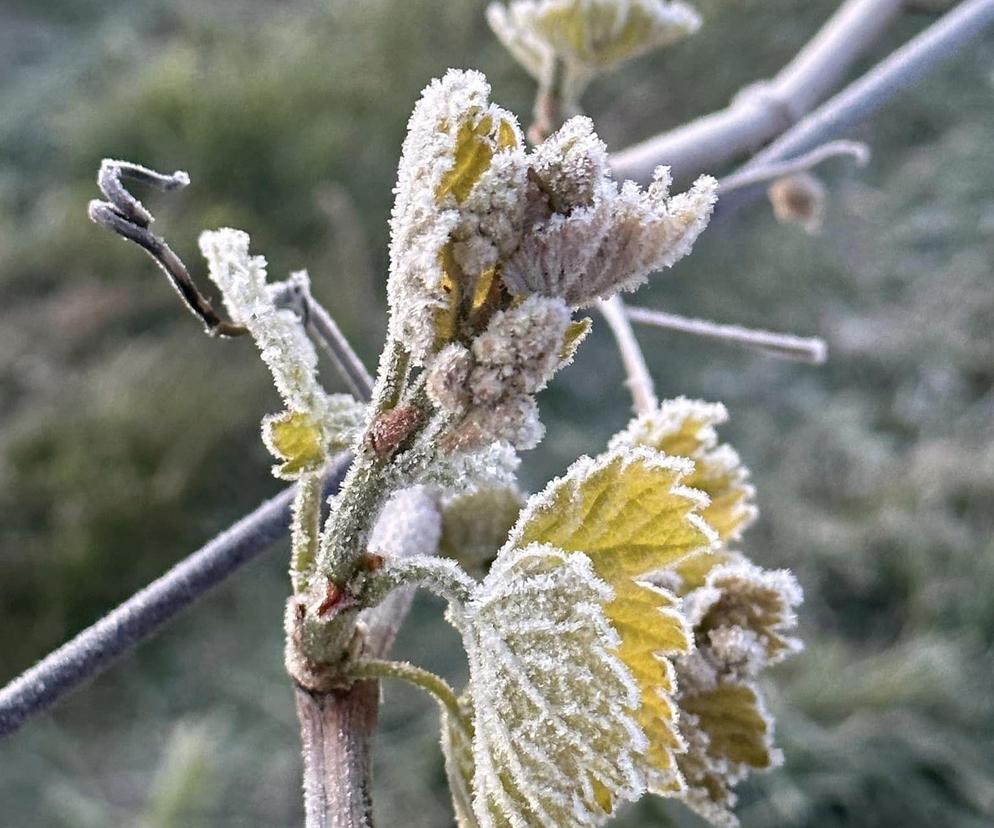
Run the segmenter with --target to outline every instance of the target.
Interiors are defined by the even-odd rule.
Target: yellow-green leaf
[[[749,472],[733,448],[726,444],[719,445],[716,427],[727,420],[727,411],[722,404],[677,398],[663,401],[656,410],[635,419],[610,442],[612,446],[645,445],[672,456],[685,457],[693,460],[694,468],[683,481],[685,485],[706,493],[711,501],[701,514],[709,526],[716,531],[723,542],[735,541],[756,518],[755,491],[749,480]],[[676,568],[682,577],[681,593],[700,586],[711,568],[726,561],[721,554],[704,558],[689,559]]]
[[[702,495],[680,484],[692,468],[690,462],[666,456],[651,449],[619,447],[593,460],[584,457],[527,504],[509,538],[509,546],[537,542],[588,555],[597,573],[615,592],[605,612],[622,639],[616,652],[637,681],[643,701],[635,716],[650,742],[646,752],[650,790],[669,794],[681,787],[672,754],[681,747],[672,703],[673,669],[667,658],[689,650],[690,632],[672,594],[639,581],[646,575],[672,567],[689,556],[709,551],[717,539],[698,514],[708,500]]]
[[[307,413],[287,411],[280,414],[268,417],[263,422],[263,439],[272,454],[281,462],[274,471],[277,475],[286,479],[294,479],[301,471],[318,468],[325,461],[325,454],[320,427]]]
[[[436,201],[440,201],[451,192],[459,203],[464,202],[481,176],[489,169],[494,153],[494,144],[490,136],[493,129],[493,119],[487,115],[474,124],[472,119],[476,113],[470,112],[468,118],[459,124],[456,136],[456,143],[452,167],[443,177],[436,190]]]

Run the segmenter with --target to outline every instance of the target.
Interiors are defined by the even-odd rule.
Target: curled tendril
[[[164,191],[181,189],[189,184],[189,176],[184,171],[177,171],[170,175],[165,175],[131,162],[103,159],[97,178],[98,186],[107,201],[93,200],[88,205],[88,214],[92,221],[141,246],[160,266],[191,312],[201,320],[207,333],[212,336],[233,337],[247,334],[247,328],[221,318],[196,286],[183,262],[161,237],[156,236],[148,229],[155,217],[122,185],[122,178],[140,182]]]

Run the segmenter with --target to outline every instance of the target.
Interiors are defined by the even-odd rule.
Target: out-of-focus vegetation
[[[208,341],[147,258],[85,220],[99,158],[109,155],[190,172],[194,185],[181,194],[148,196],[162,231],[197,272],[198,230],[227,223],[247,230],[277,275],[306,265],[316,289],[371,365],[384,328],[386,220],[404,123],[422,85],[449,66],[475,66],[489,74],[497,100],[528,118],[533,88],[488,33],[479,3],[225,0],[213,3],[6,0],[0,10],[0,680],[8,679],[277,489],[256,426],[276,401],[250,343]],[[637,296],[640,303],[727,321],[825,335],[833,352],[826,368],[802,367],[654,331],[642,335],[661,393],[725,400],[733,416],[726,433],[754,471],[763,514],[747,545],[757,562],[794,568],[807,592],[801,619],[808,652],[781,670],[774,699],[787,766],[746,786],[740,811],[747,826],[982,826],[994,820],[994,245],[994,43],[989,38],[890,106],[862,134],[876,153],[868,170],[825,167],[830,199],[822,236],[775,224],[763,203],[706,232],[695,254]],[[301,819],[297,733],[280,650],[287,550],[276,549],[115,669],[0,746],[0,794],[5,825],[292,825]],[[777,70],[836,4],[707,0],[700,35],[595,84],[586,103],[613,148],[721,105],[742,85]],[[382,712],[375,791],[382,824],[449,825],[433,702],[391,685]],[[616,356],[601,329],[542,400],[550,439],[527,459],[526,479],[535,486],[624,425],[628,408]],[[401,655],[456,676],[462,671],[459,647],[427,600],[399,641]],[[645,800],[617,825],[700,824],[678,806]],[[924,21],[905,21],[883,49]]]

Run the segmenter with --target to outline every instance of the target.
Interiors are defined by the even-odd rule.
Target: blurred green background
[[[322,299],[371,366],[383,333],[387,219],[404,126],[421,87],[451,65],[485,70],[497,100],[527,118],[534,87],[489,35],[481,2],[355,0],[170,0],[1,0],[0,5],[0,680],[6,681],[279,488],[258,437],[258,420],[278,404],[251,343],[208,340],[148,259],[85,219],[96,170],[104,155],[190,172],[194,184],[181,194],[147,197],[162,231],[196,272],[203,273],[194,242],[200,229],[227,224],[246,229],[276,276],[306,266]],[[639,293],[638,303],[721,320],[826,337],[831,362],[813,369],[653,330],[641,335],[661,393],[724,400],[733,418],[724,432],[753,470],[763,516],[743,546],[759,563],[793,568],[807,592],[801,620],[808,651],[780,669],[771,692],[787,766],[743,785],[740,813],[746,826],[983,826],[994,822],[994,158],[994,40],[988,37],[889,106],[856,136],[871,143],[875,157],[864,171],[836,161],[823,168],[830,195],[821,236],[777,224],[763,202],[704,234],[694,255]],[[0,823],[13,826],[255,826],[301,823],[297,727],[282,663],[280,617],[288,587],[286,546],[274,549],[133,655],[0,746]],[[701,34],[596,83],[585,101],[612,149],[723,105],[742,84],[774,73],[832,11],[832,1],[704,0]],[[525,481],[535,488],[582,452],[596,452],[630,415],[616,355],[602,325],[541,400],[550,438],[525,460]],[[432,702],[403,687],[388,686],[377,748],[375,791],[380,825],[451,825]],[[399,642],[398,654],[459,678],[461,650],[431,601],[423,602]],[[645,800],[616,821],[619,827],[702,824],[678,805]],[[909,14],[879,46],[877,58],[929,20]]]

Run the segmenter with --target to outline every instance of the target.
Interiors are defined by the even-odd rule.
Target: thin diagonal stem
[[[113,610],[102,619],[47,656],[0,691],[0,736],[12,733],[28,719],[43,711],[79,685],[103,671],[119,656],[156,632],[165,624],[288,532],[294,487],[290,487],[265,503]],[[326,493],[336,492],[350,458],[344,454],[332,463],[325,484]]]
[[[607,300],[598,301],[598,307],[611,329],[624,365],[627,377],[626,383],[631,393],[635,412],[639,414],[647,413],[655,409],[658,404],[658,400],[655,394],[653,381],[648,369],[643,352],[632,329],[623,300],[617,294]]]
[[[450,685],[440,676],[408,662],[394,661],[383,659],[362,659],[351,666],[349,670],[350,675],[356,678],[391,678],[403,680],[418,687],[428,693],[447,709],[454,720],[466,726],[456,693]]]
[[[372,400],[373,379],[329,312],[311,294],[308,278],[302,273],[293,273],[287,281],[285,291],[276,297],[276,303],[293,309],[303,322],[309,335],[325,349],[355,397],[364,402]]]
[[[965,0],[874,67],[783,134],[736,171],[736,177],[805,152],[826,141],[837,137],[874,114],[898,93],[919,81],[927,74],[994,25],[994,0]],[[738,189],[733,196],[718,205],[716,213],[727,214],[763,193],[762,187],[756,186]]]
[[[808,171],[828,159],[847,155],[859,166],[865,166],[870,156],[870,151],[865,143],[847,140],[829,141],[809,152],[789,160],[748,169],[722,178],[719,182],[719,195],[725,196],[736,190],[761,184],[765,184],[782,177]]]
[[[737,325],[722,324],[643,308],[627,307],[627,315],[630,320],[660,328],[699,336],[762,351],[773,356],[813,364],[823,364],[827,357],[827,346],[821,338],[805,338],[792,335],[745,328]]]
[[[808,43],[772,80],[757,83],[737,94],[728,107],[662,133],[612,154],[611,164],[617,176],[647,182],[657,164],[669,165],[675,181],[684,181],[704,172],[710,172],[776,137],[800,119],[842,82],[855,63],[871,49],[902,11],[904,0],[846,0]]]

